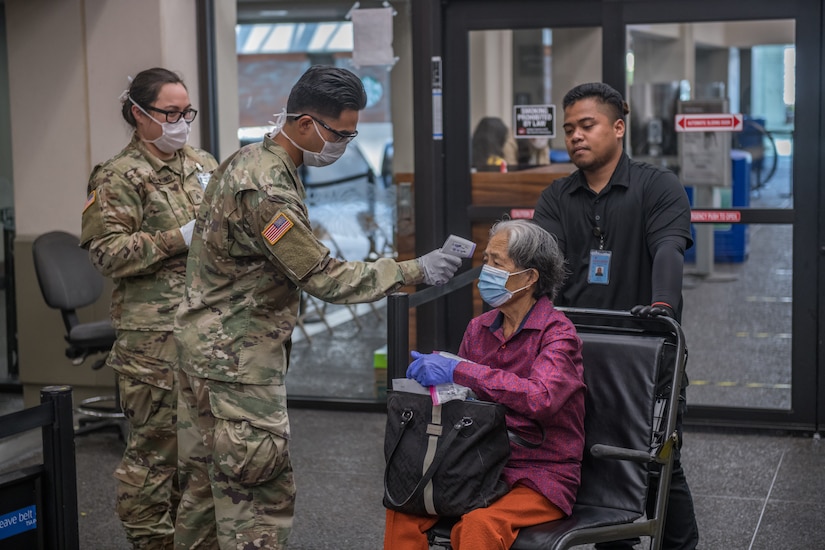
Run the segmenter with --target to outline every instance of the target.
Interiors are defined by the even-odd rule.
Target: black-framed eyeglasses
[[[182,116],[187,123],[191,123],[195,118],[198,112],[196,109],[189,108],[183,111],[170,111],[148,106],[145,109],[165,115],[166,122],[173,123],[177,123]]]
[[[336,136],[338,137],[337,142],[350,142],[358,135],[358,131],[351,132],[339,131],[332,128],[320,119],[308,113],[303,113],[295,116],[296,120],[303,116],[308,116],[323,127],[325,129]]]

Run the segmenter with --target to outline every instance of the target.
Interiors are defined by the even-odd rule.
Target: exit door
[[[823,113],[817,99],[821,94],[823,66],[821,6],[816,0],[692,2],[432,1],[412,3],[415,65],[417,249],[422,252],[440,244],[448,233],[484,238],[486,227],[504,215],[522,216],[535,205],[535,193],[570,169],[561,138],[527,141],[515,135],[514,105],[553,105],[560,114],[562,97],[574,84],[601,80],[624,92],[631,109],[626,150],[632,157],[682,171],[674,125],[678,101],[724,99],[730,112],[743,116],[743,132],[715,133],[708,139],[725,140],[725,178],[704,189],[686,181],[686,192],[692,198],[697,247],[687,252],[684,280],[684,326],[690,353],[689,422],[728,425],[777,426],[810,430],[825,424],[825,379],[817,374],[823,361],[818,320],[823,298],[819,283],[825,239],[820,219],[822,170],[817,146]],[[456,347],[478,304],[470,289],[418,314],[418,339],[425,344]],[[515,141],[516,163],[495,174],[473,161],[473,134],[484,120],[493,118],[508,126],[508,141]],[[434,87],[432,66],[439,63],[439,88]],[[547,149],[529,160],[524,149]]]

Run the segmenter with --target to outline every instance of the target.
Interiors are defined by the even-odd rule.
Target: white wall
[[[487,31],[471,31],[469,35],[470,63],[470,135],[482,118],[488,116],[501,118],[508,127],[512,127],[513,111],[513,30],[489,30]]]
[[[39,387],[52,384],[70,384],[76,400],[102,393],[98,388],[114,384],[111,369],[91,370],[89,361],[75,368],[64,355],[64,331],[59,313],[45,305],[34,274],[31,249],[34,238],[53,229],[79,234],[88,178],[94,164],[107,160],[129,142],[131,131],[120,113],[119,95],[128,85],[127,76],[157,65],[180,72],[188,86],[193,104],[199,106],[195,2],[188,0],[7,0],[5,4],[8,57],[9,105],[11,130],[15,221],[15,271],[19,368],[26,406],[37,404]],[[82,321],[90,321],[107,317],[108,292],[95,304],[78,312]],[[193,144],[198,145],[197,133],[193,133]]]
[[[18,237],[31,237],[53,229],[61,229],[79,234],[81,209],[86,195],[86,186],[92,167],[117,153],[130,139],[130,129],[121,116],[118,97],[128,85],[127,77],[149,67],[162,66],[179,72],[185,80],[194,106],[199,104],[197,71],[195,3],[188,0],[143,0],[139,2],[102,0],[33,0],[6,2],[12,143],[16,228]],[[199,145],[195,131],[192,144]]]

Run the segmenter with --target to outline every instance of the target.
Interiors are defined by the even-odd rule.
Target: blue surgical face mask
[[[481,297],[484,301],[492,307],[498,307],[506,303],[512,298],[514,294],[527,288],[531,285],[527,285],[517,290],[511,291],[506,288],[507,279],[511,276],[526,272],[528,269],[513,273],[485,264],[482,268],[478,281],[478,286]]]

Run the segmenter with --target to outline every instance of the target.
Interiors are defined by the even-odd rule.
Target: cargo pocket
[[[174,384],[175,367],[177,360],[177,347],[170,334],[164,339],[165,333],[134,331],[127,331],[123,330],[118,332],[118,339],[111,350],[107,363],[120,375],[132,378],[170,391]]]
[[[126,376],[120,375],[118,381],[120,396],[120,404],[124,414],[132,426],[144,426],[159,410],[162,404],[164,396],[168,391]]]
[[[117,467],[112,475],[122,485],[117,489],[116,510],[118,517],[126,521],[134,517],[136,513],[146,509],[145,497],[143,489],[146,483],[151,470],[147,467],[133,464],[126,466],[122,464]]]
[[[266,482],[278,476],[287,463],[287,440],[270,432],[253,426],[245,420],[232,420],[217,419],[214,435],[213,460],[215,465],[225,474],[245,487],[252,487]]]

